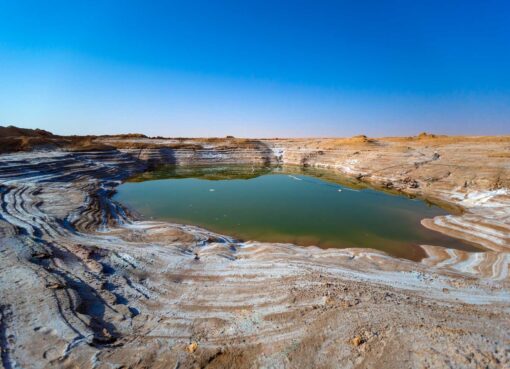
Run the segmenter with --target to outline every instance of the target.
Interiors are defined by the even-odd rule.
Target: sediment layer
[[[342,140],[149,139],[141,137],[103,137],[87,142],[95,151],[64,151],[57,149],[13,153],[0,155],[0,327],[1,361],[3,368],[92,367],[170,368],[205,367],[253,368],[257,367],[428,368],[460,367],[497,368],[509,366],[510,296],[509,290],[510,168],[507,156],[510,138],[441,138],[431,137],[371,140],[364,137]],[[428,256],[420,263],[397,259],[369,249],[326,250],[290,245],[241,242],[191,226],[137,220],[111,198],[116,186],[130,176],[165,162],[179,165],[220,163],[291,164],[326,167],[375,186],[438,202],[455,210],[453,215],[422,221],[425,226],[480,245],[479,254],[446,249],[438,245],[422,245]]]

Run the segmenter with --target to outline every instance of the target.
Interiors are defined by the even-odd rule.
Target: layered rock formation
[[[363,137],[341,140],[148,139],[141,137],[105,137],[88,139],[95,151],[75,151],[73,141],[57,150],[19,152],[0,155],[0,325],[1,363],[4,368],[78,367],[83,368],[172,368],[217,367],[247,368],[314,367],[440,368],[449,367],[498,368],[510,365],[509,338],[510,319],[509,264],[510,195],[509,138],[454,138],[422,136],[418,138],[373,140]],[[450,207],[455,214],[423,221],[424,225],[478,244],[480,253],[467,253],[424,244],[428,256],[420,263],[396,259],[379,252],[363,249],[338,250],[252,242],[244,243],[191,226],[137,220],[111,199],[116,186],[129,176],[161,163],[188,164],[235,163],[281,163],[327,167],[376,186],[438,202]]]

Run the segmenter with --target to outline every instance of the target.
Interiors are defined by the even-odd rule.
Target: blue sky
[[[426,131],[444,134],[510,134],[510,3],[506,1],[109,1],[0,1],[0,124],[47,129],[60,134],[98,134],[140,132],[150,135],[181,136],[293,136],[408,135]]]

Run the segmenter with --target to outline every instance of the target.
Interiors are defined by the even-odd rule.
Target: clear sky
[[[51,1],[0,0],[0,124],[45,129],[61,134],[99,134],[139,132],[151,135],[178,136],[347,136],[362,134],[373,136],[417,134],[422,131],[445,134],[510,134],[510,1],[485,1],[397,1],[266,1],[262,0],[202,1]]]

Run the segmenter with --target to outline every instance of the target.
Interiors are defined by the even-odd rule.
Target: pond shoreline
[[[394,191],[378,191],[362,182],[324,170],[294,166],[213,165],[205,166],[171,166],[159,167],[130,178],[118,187],[114,200],[145,216],[139,219],[157,220],[196,225],[214,232],[231,235],[237,239],[276,243],[290,243],[302,246],[317,246],[323,248],[353,248],[360,247],[378,249],[396,257],[419,261],[427,255],[419,245],[426,244],[474,252],[482,250],[473,246],[424,228],[419,221],[448,213],[434,205],[427,206],[421,200],[409,201],[410,197]]]

